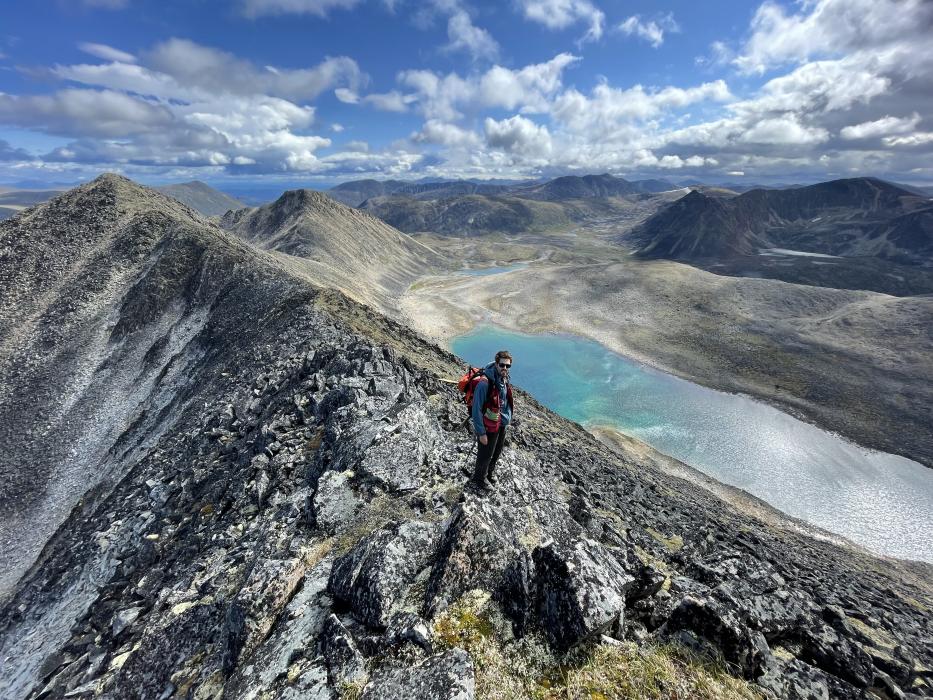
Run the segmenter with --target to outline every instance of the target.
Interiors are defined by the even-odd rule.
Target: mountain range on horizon
[[[711,196],[695,190],[654,215],[618,240],[633,246],[636,255],[643,258],[678,260],[721,272],[742,273],[757,269],[765,276],[797,282],[842,287],[872,289],[896,294],[933,292],[929,271],[933,261],[933,200],[875,178],[854,178],[780,190],[753,190],[733,197]],[[838,273],[842,267],[852,270],[851,280],[844,280]]]

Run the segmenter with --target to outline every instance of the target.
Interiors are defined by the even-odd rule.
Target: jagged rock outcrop
[[[473,439],[460,428],[465,411],[454,387],[438,380],[459,370],[457,359],[339,293],[312,288],[264,255],[194,217],[189,224],[215,253],[189,266],[198,284],[145,283],[162,258],[142,255],[111,294],[104,356],[126,373],[146,368],[145,357],[114,355],[115,349],[158,328],[166,308],[190,298],[188,313],[204,316],[183,375],[157,374],[152,391],[168,409],[136,450],[117,438],[108,458],[111,478],[88,494],[72,483],[74,505],[0,607],[0,686],[9,698],[338,698],[351,687],[365,698],[470,699],[479,695],[484,669],[437,626],[467,598],[483,599],[490,621],[480,634],[524,644],[558,666],[568,651],[618,638],[640,642],[672,642],[725,657],[734,673],[781,698],[933,695],[930,567],[879,559],[769,525],[742,514],[694,484],[666,475],[595,440],[588,432],[516,392],[521,419],[499,464],[500,486],[489,496],[464,487]],[[120,222],[129,201],[148,221],[166,202],[122,180],[108,178],[77,194],[102,199],[85,205]],[[181,224],[171,217],[146,251],[169,249]],[[224,283],[208,284],[220,248],[230,255]],[[21,227],[14,232],[24,251],[39,232]],[[36,468],[52,469],[54,456],[34,451]],[[27,501],[41,486],[24,480],[16,486]],[[29,299],[30,279],[19,279],[20,298]],[[139,288],[149,289],[148,305],[133,302]],[[99,248],[107,226],[83,246]],[[10,355],[32,347],[19,336]]]
[[[532,554],[535,565],[535,578],[538,590],[536,596],[540,624],[552,645],[565,651],[582,641],[606,632],[621,636],[624,630],[625,595],[634,582],[634,577],[625,570],[622,565],[597,543],[586,538],[561,546],[552,542],[536,547]]]

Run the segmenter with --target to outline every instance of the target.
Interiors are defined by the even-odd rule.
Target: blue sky
[[[0,34],[0,183],[29,179],[72,183],[111,169],[149,183],[198,178],[212,182],[261,181],[325,185],[362,177],[542,177],[568,173],[609,172],[627,177],[697,178],[712,181],[807,181],[868,174],[917,183],[933,182],[933,4],[925,0],[806,0],[802,2],[641,2],[622,0],[506,0],[494,3],[460,0],[54,0],[5,3]]]

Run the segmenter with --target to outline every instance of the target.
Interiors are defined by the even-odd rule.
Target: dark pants
[[[478,484],[482,484],[493,472],[502,450],[505,440],[506,427],[502,426],[496,433],[487,433],[487,445],[477,442],[477,459],[473,479]]]

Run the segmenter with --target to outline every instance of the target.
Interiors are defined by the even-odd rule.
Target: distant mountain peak
[[[239,209],[245,206],[243,202],[239,201],[201,181],[194,180],[189,182],[158,186],[155,189],[175,199],[207,216],[220,216],[231,210]]]
[[[770,247],[837,256],[876,257],[902,263],[915,264],[926,260],[933,245],[927,233],[933,226],[929,222],[933,214],[924,199],[894,184],[872,177],[840,179],[791,189],[755,189],[733,197],[719,197],[694,190],[658,213],[633,230],[630,238],[639,245],[638,256],[673,259],[689,262],[733,259],[737,256],[753,256]]]

